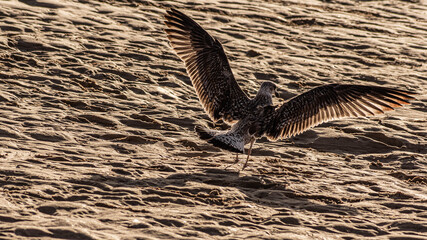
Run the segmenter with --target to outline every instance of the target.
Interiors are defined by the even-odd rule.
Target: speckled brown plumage
[[[222,119],[228,122],[238,121],[227,131],[217,131],[200,127],[196,129],[200,137],[221,148],[236,152],[243,152],[246,144],[251,143],[246,162],[243,167],[247,164],[252,145],[256,138],[267,136],[270,140],[274,140],[294,136],[322,123],[329,121],[346,117],[353,117],[368,116],[392,110],[405,104],[409,104],[409,100],[413,99],[411,92],[389,88],[372,86],[330,84],[317,87],[289,100],[279,107],[273,106],[272,98],[277,86],[271,82],[263,82],[256,96],[250,100],[242,91],[234,78],[224,51],[219,41],[212,37],[199,25],[189,17],[174,9],[170,9],[165,16],[167,28],[166,32],[173,48],[181,59],[185,62],[186,67],[199,98],[206,111],[213,121]]]
[[[310,128],[325,122],[346,117],[351,117],[370,116],[392,110],[405,104],[409,104],[408,100],[414,99],[408,95],[414,94],[406,91],[374,86],[329,84],[315,88],[296,97],[283,104],[283,105],[271,114],[265,117],[262,124],[264,126],[263,130],[268,138],[274,140],[280,138],[285,138],[297,135]]]
[[[234,77],[221,44],[218,40],[212,37],[198,24],[190,18],[177,10],[173,9],[167,11],[165,24],[169,27],[165,29],[171,45],[179,57],[185,62],[186,68],[198,96],[204,108],[212,120],[216,121],[222,119],[227,122],[233,122],[240,119],[246,114],[245,110],[248,103],[249,99],[238,85]]]

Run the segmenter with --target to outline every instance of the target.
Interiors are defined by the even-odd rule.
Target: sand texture
[[[345,239],[427,239],[427,1],[352,1],[348,0],[302,1],[259,0],[227,1],[193,1],[75,0],[11,0],[0,3],[0,239]],[[260,139],[255,144],[249,166],[239,174],[235,168],[225,169],[234,159],[235,155],[221,150],[199,139],[193,128],[198,124],[214,127],[200,104],[182,63],[170,47],[164,32],[163,15],[169,7],[175,7],[191,16],[222,42],[235,76],[244,92],[253,97],[263,80],[274,81],[280,89],[275,105],[316,86],[331,83],[360,84],[392,87],[417,93],[411,105],[375,117],[340,120],[323,124],[296,137],[275,142]],[[226,124],[216,124],[215,129],[227,129]]]

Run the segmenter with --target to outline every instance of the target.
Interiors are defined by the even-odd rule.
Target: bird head
[[[260,93],[265,94],[272,96],[274,95],[277,89],[277,86],[272,82],[266,81],[262,83],[259,91]]]

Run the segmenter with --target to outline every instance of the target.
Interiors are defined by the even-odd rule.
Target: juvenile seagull
[[[244,145],[251,143],[247,153],[247,158],[243,166],[242,170],[246,167],[255,139],[264,136],[271,140],[290,137],[301,133],[310,128],[325,122],[346,117],[355,117],[372,115],[385,112],[409,103],[409,100],[414,99],[411,92],[389,88],[372,86],[332,84],[324,85],[310,90],[289,100],[279,107],[273,106],[272,96],[276,90],[276,85],[271,82],[263,82],[255,97],[251,99],[242,91],[234,77],[221,43],[209,34],[197,23],[188,16],[177,10],[172,8],[165,15],[166,33],[172,47],[177,54],[184,62],[188,73],[200,101],[210,118],[215,122],[221,119],[225,122],[232,125],[229,131],[220,131],[196,127],[199,136],[216,146],[233,152],[244,153]],[[239,162],[237,157],[235,163]]]

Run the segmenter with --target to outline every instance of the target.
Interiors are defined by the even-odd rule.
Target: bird
[[[220,41],[212,36],[193,19],[175,8],[170,8],[164,16],[166,28],[164,30],[172,48],[185,65],[186,69],[199,100],[205,111],[213,122],[222,121],[232,126],[229,130],[216,130],[196,125],[196,131],[199,137],[220,148],[237,153],[244,153],[245,145],[249,144],[246,160],[242,167],[242,171],[247,165],[255,140],[264,136],[271,141],[292,137],[325,122],[348,117],[364,117],[386,112],[410,103],[415,93],[409,91],[386,87],[376,86],[332,83],[319,86],[287,100],[280,106],[273,105],[273,96],[277,90],[276,83],[269,81],[262,82],[258,91],[253,98],[249,98],[239,86],[233,74],[227,57]],[[239,162],[237,154],[234,164]]]

